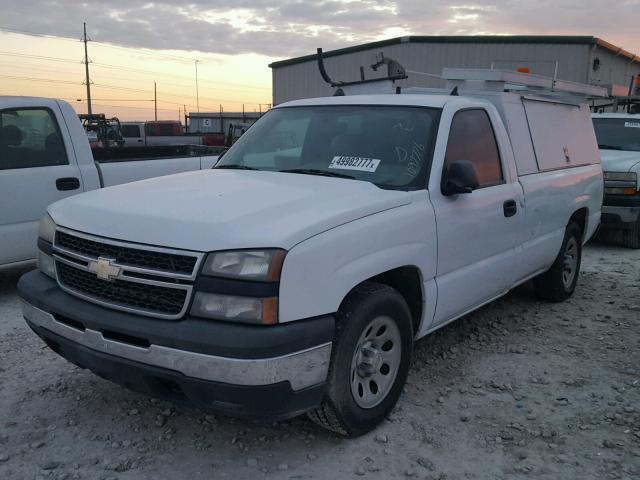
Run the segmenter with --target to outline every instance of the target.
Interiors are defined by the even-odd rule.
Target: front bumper
[[[633,228],[634,224],[640,220],[640,200],[638,205],[618,206],[604,205],[602,208],[601,222],[600,227],[605,230],[620,230]]]
[[[186,402],[228,414],[247,416],[287,417],[295,415],[313,407],[321,401],[329,365],[334,324],[333,318],[329,316],[269,327],[243,325],[205,320],[189,317],[177,321],[159,320],[107,309],[76,298],[62,291],[53,280],[37,271],[26,273],[19,281],[18,290],[22,300],[24,317],[31,328],[55,351],[68,360],[105,378],[134,390],[172,401]]]

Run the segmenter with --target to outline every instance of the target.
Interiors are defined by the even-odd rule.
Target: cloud
[[[595,0],[539,0],[532,2],[517,0],[504,0],[487,3],[450,0],[321,0],[313,1],[291,0],[191,0],[184,2],[165,0],[113,0],[107,1],[87,0],[81,3],[74,0],[24,0],[3,6],[0,1],[0,9],[3,13],[0,26],[76,38],[80,36],[83,21],[87,21],[91,36],[96,40],[128,47],[193,51],[222,54],[253,53],[282,58],[311,53],[320,45],[326,50],[383,38],[388,31],[419,35],[471,34],[543,34],[596,35],[631,50],[640,51],[640,33],[637,24],[640,0],[628,0],[606,3]]]

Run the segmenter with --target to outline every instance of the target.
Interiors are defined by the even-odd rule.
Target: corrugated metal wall
[[[522,66],[530,67],[533,73],[552,76],[555,68],[555,62],[558,62],[558,78],[586,83],[589,73],[592,46],[587,44],[545,44],[535,43],[529,44],[517,43],[492,44],[456,43],[410,43],[398,44],[331,57],[325,60],[326,69],[332,79],[346,81],[359,79],[359,66],[364,65],[366,78],[377,76],[369,67],[374,61],[374,56],[381,51],[387,56],[399,61],[406,69],[439,75],[444,67],[490,68],[495,61],[495,68],[516,68]],[[303,63],[272,68],[273,86],[273,103],[278,104],[289,100],[330,95],[334,92],[321,78],[315,60]],[[403,86],[443,87],[443,82],[436,78],[409,73],[409,79],[398,83]],[[384,65],[380,70],[387,71]]]
[[[629,58],[623,55],[617,54],[607,49],[598,46],[591,50],[589,65],[589,83],[606,86],[613,85],[619,85],[626,94],[632,76],[640,75],[640,59],[636,58],[634,62]],[[599,65],[595,71],[593,67],[595,58],[599,60]]]

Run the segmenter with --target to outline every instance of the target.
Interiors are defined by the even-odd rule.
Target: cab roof
[[[419,94],[390,94],[358,95],[323,97],[295,100],[280,104],[274,108],[279,108],[299,106],[319,106],[342,105],[384,105],[442,108],[448,103],[453,101],[461,103],[467,103],[477,105],[478,103],[489,104],[481,99],[447,95]]]

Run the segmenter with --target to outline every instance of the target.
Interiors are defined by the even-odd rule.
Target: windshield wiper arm
[[[228,169],[247,170],[260,170],[258,169],[253,167],[242,165],[237,165],[229,164],[231,165],[226,165],[214,166],[213,169]]]
[[[295,173],[313,175],[332,177],[350,179],[356,179],[356,177],[350,175],[334,172],[327,171],[318,169],[312,169],[299,168],[295,169],[291,169],[279,170],[279,172],[288,173]]]

